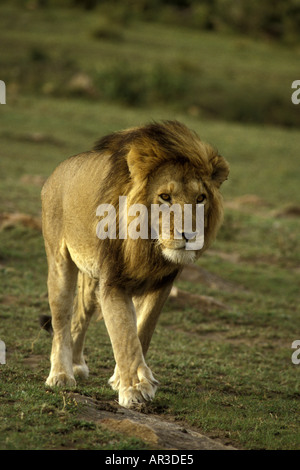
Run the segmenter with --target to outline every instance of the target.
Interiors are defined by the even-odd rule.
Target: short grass
[[[206,434],[242,449],[299,449],[299,379],[300,367],[291,362],[291,343],[300,335],[299,306],[299,217],[278,217],[277,213],[290,205],[300,205],[298,163],[300,135],[298,130],[268,126],[248,125],[219,120],[210,121],[202,116],[163,105],[131,107],[118,102],[34,93],[34,86],[29,86],[23,93],[17,92],[7,105],[1,106],[0,193],[0,212],[22,212],[38,217],[40,213],[40,186],[32,176],[46,178],[60,161],[72,154],[88,149],[98,137],[108,132],[154,119],[177,118],[196,130],[203,138],[215,144],[230,162],[231,174],[223,189],[226,207],[224,224],[212,249],[199,261],[199,265],[229,283],[223,290],[181,280],[177,286],[192,293],[212,296],[227,305],[227,309],[204,312],[188,304],[179,308],[168,302],[161,317],[147,359],[161,384],[152,406],[153,411],[182,420]],[[49,390],[43,385],[49,370],[50,336],[39,329],[38,315],[49,313],[46,286],[47,267],[41,233],[33,229],[18,226],[0,231],[0,337],[7,346],[7,363],[0,366],[0,449],[144,449],[148,446],[141,441],[110,432],[81,418],[81,407],[67,390]],[[86,353],[91,373],[88,383],[78,383],[76,392],[102,400],[114,400],[117,395],[106,385],[114,366],[110,342],[103,323],[94,321],[88,332]],[[74,26],[67,11],[62,10],[59,20],[66,25],[61,34],[45,23],[29,24],[28,11],[17,17],[24,41],[40,42],[42,31],[52,53],[66,57],[65,51],[72,51]],[[178,42],[188,57],[192,34],[199,39],[196,33],[178,32],[176,51],[172,46],[173,30],[149,24],[144,30],[140,25],[140,40],[149,41],[151,27],[154,33],[147,50],[150,60],[160,52],[159,32],[164,45],[169,44],[169,54],[178,53]],[[89,38],[76,49],[76,59],[87,71],[100,46],[93,45],[87,54]],[[20,37],[13,29],[14,22],[10,18],[11,32],[5,34],[16,42],[10,49],[14,51],[8,73],[18,66]],[[277,58],[270,66],[279,73],[283,73],[281,48],[272,50]],[[81,35],[89,37],[93,20],[83,15]],[[237,198],[251,194],[259,198],[256,202],[239,203]],[[212,36],[210,45],[227,48],[229,44]],[[109,57],[115,46],[112,37],[103,48]],[[261,46],[257,42],[257,61]],[[136,38],[131,47],[137,49]]]

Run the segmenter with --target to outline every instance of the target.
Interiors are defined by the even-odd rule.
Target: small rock
[[[138,423],[126,418],[122,420],[119,419],[107,418],[100,421],[101,425],[110,430],[117,432],[124,433],[124,434],[138,438],[149,444],[157,444],[159,439],[156,433],[147,425]]]

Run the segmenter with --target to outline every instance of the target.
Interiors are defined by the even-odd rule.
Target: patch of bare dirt
[[[206,252],[206,256],[216,256],[225,261],[229,262],[233,264],[237,264],[241,262],[241,257],[239,253],[232,253],[220,251],[210,250]]]
[[[33,354],[28,357],[24,358],[23,362],[24,366],[34,370],[40,367],[42,362],[45,360],[45,357],[42,355]]]
[[[46,180],[46,178],[41,175],[35,175],[25,174],[20,178],[20,182],[27,185],[31,185],[39,187],[42,187]]]
[[[19,225],[41,231],[41,219],[24,213],[17,213],[19,212],[12,213],[8,213],[2,212],[4,213],[0,213],[0,230],[11,228]]]
[[[114,402],[110,403],[104,402],[77,394],[72,394],[76,401],[84,405],[80,413],[80,418],[89,421],[95,422],[107,429],[129,436],[139,438],[154,449],[183,450],[236,450],[232,447],[224,444],[219,441],[203,435],[182,423],[172,421],[151,413],[147,413],[147,408],[141,407],[141,411],[130,410],[121,407]]]
[[[237,210],[250,208],[270,208],[271,206],[268,202],[258,196],[254,194],[246,194],[241,196],[240,196],[230,200],[228,200],[224,202],[224,206],[231,209],[235,209]]]
[[[295,217],[300,217],[300,205],[289,205],[286,207],[282,208],[278,210],[274,213],[274,216],[278,218]]]
[[[52,145],[56,146],[61,147],[65,146],[65,142],[61,141],[63,140],[58,139],[52,135],[50,135],[38,132],[19,134],[18,134],[14,132],[6,131],[2,133],[1,132],[1,137],[4,138],[22,142],[29,142],[39,144],[43,144]]]
[[[1,303],[2,305],[11,306],[17,304],[19,302],[20,298],[21,297],[17,296],[6,294],[1,297]],[[1,270],[1,265],[0,268]]]
[[[235,292],[241,290],[241,286],[225,280],[219,276],[208,271],[199,266],[195,265],[186,265],[183,270],[179,277],[179,281],[180,280],[191,282],[196,284],[197,283],[201,284],[213,289],[221,290],[229,292]],[[221,255],[218,251],[217,256]]]
[[[226,305],[212,297],[203,295],[192,294],[176,287],[172,287],[169,297],[168,302],[172,305],[177,308],[181,308],[187,305],[197,308],[202,311],[208,311],[214,309],[223,309],[221,310],[228,309]]]
[[[280,208],[275,208],[268,202],[258,196],[254,194],[247,194],[224,202],[225,208],[241,211],[251,212],[256,211],[262,212],[266,215],[277,218],[293,218],[300,217],[300,205],[292,203]]]
[[[90,76],[85,73],[81,72],[77,73],[72,77],[67,85],[67,90],[72,94],[76,94],[95,97],[97,93],[96,89]]]

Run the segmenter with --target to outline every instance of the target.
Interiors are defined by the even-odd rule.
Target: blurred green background
[[[237,0],[140,0],[50,0],[6,1],[2,3],[1,24],[1,78],[9,84],[9,92],[29,93],[59,96],[79,95],[98,101],[114,101],[133,106],[163,105],[192,115],[252,123],[298,126],[300,122],[300,111],[290,102],[291,84],[299,72],[300,0],[277,1]]]

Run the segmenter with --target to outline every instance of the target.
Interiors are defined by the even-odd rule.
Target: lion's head
[[[145,279],[151,271],[159,279],[172,274],[182,265],[194,261],[210,246],[221,224],[223,215],[222,200],[219,190],[222,182],[228,178],[229,167],[224,158],[211,146],[201,141],[199,137],[184,125],[176,121],[167,121],[160,123],[154,123],[141,127],[119,132],[101,139],[94,150],[110,153],[110,169],[104,186],[107,190],[104,196],[108,202],[118,208],[118,217],[125,219],[124,209],[120,210],[119,196],[127,196],[126,218],[128,226],[132,223],[134,217],[128,213],[128,208],[135,204],[148,208],[146,213],[138,213],[140,229],[144,222],[147,226],[147,234],[133,239],[129,237],[125,240],[113,240],[108,243],[117,244],[120,249],[116,250],[111,246],[110,252],[119,252],[117,264],[121,268],[115,279],[124,279],[124,272],[129,279]],[[159,212],[159,225],[153,228],[153,207],[163,207],[167,209],[175,206],[182,215],[182,223],[178,224],[178,219],[170,212],[169,237],[164,231],[164,216]],[[200,243],[197,234],[197,206],[200,204],[204,206],[204,242]],[[185,212],[186,205],[190,209]],[[196,242],[193,250],[192,242]]]

